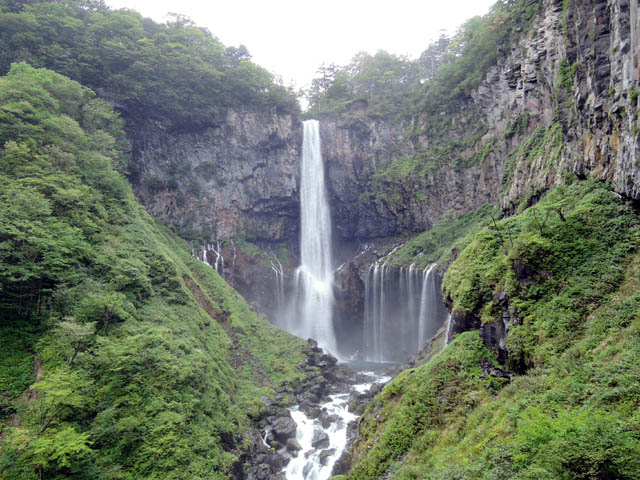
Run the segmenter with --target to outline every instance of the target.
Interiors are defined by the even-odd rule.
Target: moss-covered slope
[[[277,388],[286,395],[303,376],[299,366],[304,359],[300,340],[276,329],[251,312],[241,298],[209,267],[191,258],[189,246],[164,227],[154,222],[136,201],[127,182],[116,169],[127,161],[122,145],[121,120],[89,90],[58,74],[18,63],[0,82],[0,423],[0,479],[72,478],[77,479],[227,479],[239,453],[249,447],[250,418],[265,412],[263,396],[273,397]]]
[[[480,318],[484,324],[500,321],[505,302],[512,322],[507,342],[512,380],[498,367],[493,353],[486,349],[477,331],[460,334],[443,352],[424,365],[397,376],[371,404],[359,424],[360,436],[354,448],[355,465],[348,479],[398,478],[403,479],[632,479],[640,477],[640,296],[639,216],[631,206],[597,182],[578,182],[551,191],[537,204],[476,234],[447,272],[443,288],[453,302],[453,311]]]

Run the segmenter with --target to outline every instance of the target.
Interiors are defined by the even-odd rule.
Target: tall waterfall
[[[385,264],[376,263],[370,266],[365,276],[364,336],[363,342],[365,360],[376,362],[395,361],[405,361],[408,356],[419,351],[425,343],[446,321],[447,313],[442,301],[439,279],[433,264],[422,270],[412,265],[408,268],[393,269]]]
[[[302,156],[300,197],[301,217],[301,235],[300,240],[301,264],[297,271],[295,284],[297,303],[295,325],[290,321],[288,323],[293,332],[304,338],[310,337],[315,339],[322,348],[336,354],[336,342],[332,320],[333,298],[333,286],[331,230],[331,223],[320,144],[319,123],[315,120],[304,121],[304,135]]]

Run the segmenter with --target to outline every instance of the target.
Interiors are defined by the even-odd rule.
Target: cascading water
[[[434,271],[436,264],[432,264],[424,270],[422,290],[420,298],[420,308],[418,322],[417,351],[419,351],[426,341],[429,323],[432,318],[437,305],[434,299],[437,298],[437,294],[436,290],[437,286],[435,279]]]
[[[284,311],[285,303],[284,275],[284,269],[281,262],[275,254],[269,248],[269,250],[274,260],[270,260],[271,267],[275,275],[275,303],[276,311],[280,313]]]
[[[191,253],[194,257],[200,259],[205,263],[215,269],[218,273],[222,274],[225,266],[221,243],[217,240],[215,248],[213,244],[205,244],[201,252],[195,250]]]
[[[294,305],[288,317],[286,328],[302,338],[314,338],[322,348],[336,355],[337,351],[332,318],[333,302],[333,275],[330,213],[325,182],[324,167],[321,154],[319,124],[315,119],[303,122],[304,131],[301,173],[300,199],[301,217],[301,233],[300,242],[301,264],[296,273],[294,288]]]
[[[319,419],[311,419],[296,406],[290,409],[291,415],[297,426],[296,438],[301,448],[295,457],[291,459],[284,469],[286,480],[326,480],[330,478],[333,467],[344,451],[347,445],[347,432],[348,424],[359,418],[349,411],[348,405],[351,393],[331,394],[330,401],[320,406],[329,416],[336,419],[327,426],[323,426]],[[367,391],[376,383],[385,383],[389,381],[390,377],[378,375],[373,372],[362,372],[371,378],[370,382],[352,386],[357,393],[363,393]],[[267,431],[265,437],[269,436]]]
[[[364,346],[365,360],[375,362],[384,362],[383,341],[384,333],[383,329],[384,325],[384,317],[386,314],[386,308],[384,283],[386,265],[381,265],[377,264],[371,265],[365,278],[365,313]]]
[[[446,320],[445,345],[449,344],[451,340],[450,335],[451,337],[451,323],[452,317],[450,313],[449,313]]]
[[[364,333],[363,343],[365,360],[375,362],[405,361],[410,355],[419,351],[425,343],[445,321],[447,313],[442,302],[439,283],[434,264],[422,270],[417,269],[414,264],[407,268],[394,269],[384,264],[377,263],[370,266],[366,273],[365,278]]]

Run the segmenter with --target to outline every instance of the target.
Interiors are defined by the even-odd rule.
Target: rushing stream
[[[325,409],[332,421],[323,425],[320,419],[311,419],[296,406],[291,408],[291,415],[297,426],[296,439],[302,447],[295,458],[291,460],[285,468],[286,480],[325,480],[331,477],[333,467],[347,446],[347,426],[358,417],[348,410],[348,405],[351,393],[341,393],[330,396],[330,401],[320,406]],[[378,375],[373,372],[362,372],[371,378],[371,382],[357,385],[352,388],[358,393],[363,393],[369,390],[374,384],[387,382],[391,377]]]

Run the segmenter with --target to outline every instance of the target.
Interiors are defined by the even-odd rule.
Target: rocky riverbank
[[[234,471],[234,479],[263,480],[285,479],[284,468],[302,447],[296,439],[297,427],[290,410],[294,405],[287,401],[282,390],[272,401],[263,396],[262,400],[267,406],[266,413],[259,417],[253,419],[255,427],[251,435],[253,444],[238,462]],[[339,364],[336,358],[323,352],[316,342],[310,339],[305,353],[307,357],[304,366],[306,380],[295,387],[294,392],[297,409],[309,418],[327,426],[333,421],[338,420],[322,406],[331,400],[331,396],[348,392],[353,389],[353,385],[366,382],[367,378],[343,364]],[[312,441],[322,456],[330,455],[331,447],[328,443],[328,437],[320,435]]]

